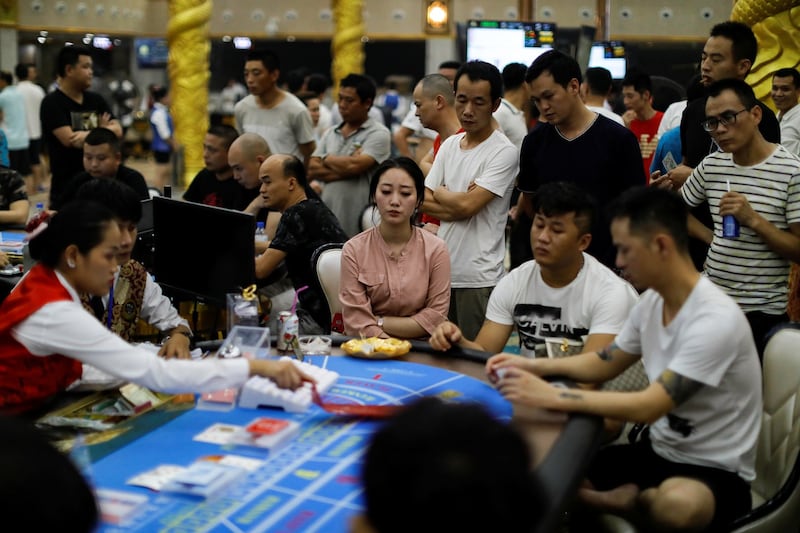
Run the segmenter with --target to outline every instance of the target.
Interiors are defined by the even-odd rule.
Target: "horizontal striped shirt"
[[[722,218],[719,214],[720,198],[729,190],[743,194],[755,211],[780,230],[788,231],[789,224],[800,223],[800,160],[780,145],[765,161],[749,167],[737,165],[730,153],[718,152],[708,155],[695,169],[680,191],[684,199],[692,207],[708,200],[714,226],[714,234],[706,263],[706,273],[711,280],[737,301],[744,311],[762,311],[771,315],[785,312],[788,301],[788,278],[790,263],[769,248],[766,242],[749,227],[740,226],[740,238],[728,239],[722,237]]]

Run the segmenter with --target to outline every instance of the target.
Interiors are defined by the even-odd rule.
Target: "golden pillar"
[[[340,80],[350,73],[364,73],[364,55],[362,38],[366,33],[362,15],[363,4],[362,0],[332,0],[335,30],[331,45],[333,58],[331,75],[333,80],[334,90],[334,99],[336,97]]]
[[[800,7],[798,0],[739,0],[734,5],[731,18],[750,25],[758,41],[759,50],[756,62],[747,78],[747,82],[753,87],[757,97],[769,105],[775,106],[769,97],[771,87],[772,73],[781,68],[797,68],[800,63],[800,49],[796,46],[800,39]],[[800,267],[793,262],[789,282],[789,302],[787,310],[790,320],[800,321]]]
[[[197,173],[203,168],[202,147],[205,134],[209,126],[208,109],[209,55],[210,48],[209,35],[209,23],[212,11],[212,0],[169,0],[169,11],[170,17],[167,28],[167,36],[170,50],[168,67],[172,103],[171,110],[175,125],[175,137],[182,147],[184,156],[183,175],[178,177],[178,185],[186,187]]]

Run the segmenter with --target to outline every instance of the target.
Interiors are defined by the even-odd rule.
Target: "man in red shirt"
[[[645,175],[649,177],[652,158],[658,143],[657,131],[663,117],[663,113],[654,109],[652,105],[652,87],[651,80],[649,75],[637,69],[629,69],[622,83],[623,99],[626,111],[623,115],[623,120],[625,124],[635,135],[639,143],[642,156]]]

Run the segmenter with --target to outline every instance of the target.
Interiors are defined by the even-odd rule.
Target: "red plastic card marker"
[[[400,405],[369,405],[347,404],[324,402],[317,390],[315,383],[312,383],[312,398],[313,402],[327,412],[334,414],[340,415],[370,418],[387,418],[397,413],[404,406]]]

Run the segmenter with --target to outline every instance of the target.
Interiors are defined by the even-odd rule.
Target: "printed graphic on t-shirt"
[[[99,117],[97,111],[87,111],[83,112],[70,112],[71,122],[71,128],[75,131],[88,131],[93,129],[99,127]]]
[[[536,357],[546,357],[547,353],[545,339],[551,337],[565,338],[570,340],[581,341],[583,336],[588,335],[588,329],[570,326],[562,321],[562,308],[533,304],[518,304],[514,307],[513,318],[518,330],[521,347],[534,352]]]

